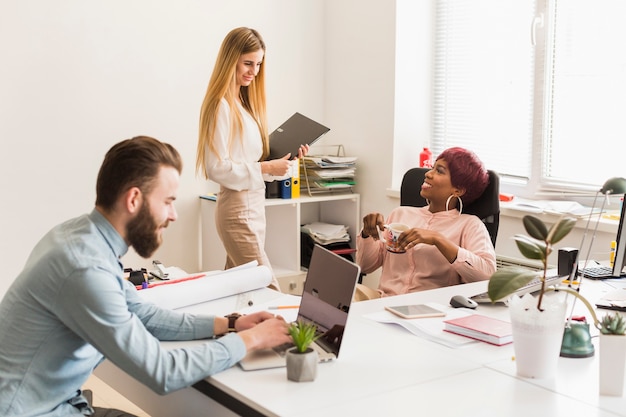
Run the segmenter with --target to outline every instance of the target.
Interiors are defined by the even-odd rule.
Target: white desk
[[[126,377],[130,382],[118,383],[122,372],[105,363],[95,373],[113,387],[119,386],[125,395],[154,416],[167,415],[193,416],[210,411],[212,415],[229,415],[229,411],[216,404],[214,400],[200,394],[200,390],[232,406],[233,402],[241,414],[250,415],[307,416],[320,415],[357,415],[364,416],[421,414],[431,412],[438,416],[513,416],[546,415],[626,416],[626,397],[599,397],[597,353],[593,358],[579,359],[560,358],[555,380],[534,380],[516,377],[512,345],[498,347],[479,342],[466,347],[454,349],[417,337],[398,325],[378,323],[362,316],[381,310],[385,304],[396,304],[433,302],[446,305],[453,294],[473,295],[486,289],[486,282],[481,282],[353,304],[350,314],[339,359],[331,363],[320,364],[317,380],[309,383],[288,382],[284,368],[250,372],[234,367],[197,384],[196,389],[188,388],[161,398]],[[600,282],[584,281],[583,292],[593,301],[612,288]],[[232,311],[235,296],[206,304],[208,310],[223,314]],[[479,305],[477,312],[509,320],[507,308],[503,306]],[[282,295],[267,290],[257,290],[254,302],[262,302]],[[586,314],[581,304],[577,302],[577,311]]]

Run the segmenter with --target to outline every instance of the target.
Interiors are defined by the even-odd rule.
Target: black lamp
[[[561,357],[582,358],[589,357],[594,355],[594,349],[589,332],[589,324],[584,321],[572,321],[572,317],[576,299],[574,299],[571,312],[566,323],[563,338],[561,350]],[[605,204],[611,194],[626,194],[626,179],[621,177],[614,177],[607,180],[603,185],[601,189],[596,192],[593,204],[587,222],[579,250],[569,277],[570,287],[575,278],[578,268],[579,257],[582,250],[589,227],[591,216],[593,215],[598,195],[602,192],[606,197],[603,201],[589,246],[587,252],[583,269],[587,268],[587,264],[595,238],[601,214],[604,210]],[[582,276],[577,285],[576,291],[580,291],[580,286],[582,282]]]

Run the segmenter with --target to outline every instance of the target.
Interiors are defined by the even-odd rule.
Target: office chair
[[[472,214],[480,218],[486,226],[494,246],[495,247],[499,224],[500,211],[499,196],[499,177],[496,172],[488,169],[489,179],[489,183],[487,187],[480,197],[470,204],[464,204],[463,209],[463,213]],[[428,205],[426,201],[420,194],[420,190],[426,173],[430,168],[412,168],[407,171],[403,177],[400,192],[400,206],[409,206],[420,207]]]
[[[496,172],[488,169],[489,179],[489,183],[483,194],[470,204],[464,204],[463,213],[471,214],[475,215],[481,219],[485,225],[489,233],[492,242],[495,247],[499,224],[500,209],[499,198],[499,177]],[[400,192],[400,206],[407,206],[422,207],[427,205],[427,201],[420,195],[421,186],[424,181],[425,175],[429,168],[412,168],[407,171],[403,177]],[[361,301],[379,298],[379,295],[377,291],[359,283],[356,287],[354,301]]]

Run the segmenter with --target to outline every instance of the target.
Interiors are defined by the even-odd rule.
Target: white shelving
[[[301,249],[300,229],[301,225],[317,221],[329,223],[346,225],[351,238],[351,245],[355,244],[356,234],[360,228],[360,194],[345,194],[306,196],[294,199],[266,199],[266,209],[267,227],[265,248],[276,276],[279,281],[284,292],[300,293],[302,281],[304,274],[301,269],[301,263],[300,259]],[[215,201],[201,198],[202,244],[201,248],[202,270],[223,269],[226,257],[225,251],[217,233],[215,225]]]

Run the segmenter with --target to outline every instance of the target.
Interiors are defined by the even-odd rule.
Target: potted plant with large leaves
[[[576,220],[570,217],[562,217],[549,229],[541,219],[528,215],[523,217],[523,225],[529,236],[515,234],[514,239],[522,255],[527,258],[540,261],[544,267],[540,278],[542,283],[539,293],[536,298],[528,294],[521,298],[514,296],[508,300],[510,310],[517,370],[518,375],[527,377],[540,378],[549,377],[555,372],[565,328],[565,314],[566,304],[564,299],[556,294],[547,298],[545,294],[556,289],[545,285],[548,268],[548,258],[553,250],[553,245],[562,240],[574,227]],[[488,294],[493,303],[504,299],[537,277],[537,272],[525,268],[509,267],[497,270],[490,279],[488,286]],[[556,290],[571,294],[581,300],[590,311],[595,325],[599,328],[599,323],[591,304],[573,288],[563,287]]]
[[[319,337],[317,334],[317,326],[313,323],[305,322],[300,320],[290,324],[289,331],[295,347],[289,349],[286,354],[287,366],[287,376],[289,380],[298,382],[311,381],[315,380],[317,374],[318,356],[317,352],[309,346]]]

